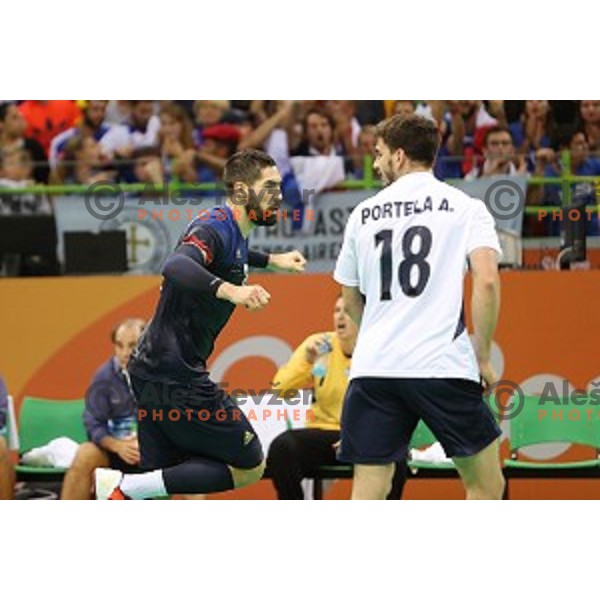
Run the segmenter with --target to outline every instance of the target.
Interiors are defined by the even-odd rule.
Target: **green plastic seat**
[[[83,414],[85,403],[84,399],[72,400],[54,400],[26,397],[21,407],[19,422],[20,456],[32,449],[46,445],[52,440],[59,437],[67,437],[79,443],[87,442],[87,436],[83,422]],[[59,475],[64,473],[67,469],[52,467],[38,467],[23,465],[16,465],[17,475]]]
[[[570,398],[560,398],[560,406],[548,401],[543,401],[537,396],[525,396],[521,411],[511,419],[510,444],[511,458],[504,461],[505,467],[513,469],[554,471],[558,477],[560,470],[600,468],[600,426],[598,422],[600,407],[590,404],[591,400],[578,398],[576,405]],[[557,463],[519,460],[518,453],[521,448],[544,443],[569,443],[592,447],[595,451],[596,459]],[[591,418],[586,417],[591,409]]]

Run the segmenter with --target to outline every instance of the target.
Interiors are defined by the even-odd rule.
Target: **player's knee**
[[[92,472],[95,468],[105,466],[105,455],[94,443],[90,442],[82,443],[77,452],[71,468],[76,471]]]
[[[260,464],[255,467],[248,469],[233,468],[232,472],[234,487],[238,488],[253,484],[261,479],[264,473],[265,467],[265,461],[263,460]]]
[[[353,490],[352,495],[353,499],[377,499],[384,500],[389,494],[392,487],[392,482],[395,466],[394,464],[373,466],[369,465],[355,465],[354,472]]]

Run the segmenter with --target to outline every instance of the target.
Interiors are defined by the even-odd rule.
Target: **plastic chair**
[[[580,478],[600,476],[600,429],[598,418],[599,407],[590,404],[590,398],[583,399],[579,398],[576,405],[570,398],[560,398],[560,407],[551,402],[544,402],[538,396],[525,396],[521,410],[511,419],[510,444],[511,458],[504,461],[505,467],[510,470],[511,478],[523,472],[526,477],[547,477],[551,476]],[[519,450],[528,446],[551,442],[573,443],[594,448],[596,458],[582,461],[556,462],[533,462],[519,459]],[[589,409],[591,418],[587,418]]]
[[[21,407],[19,422],[20,455],[34,448],[44,446],[52,440],[59,437],[67,437],[79,443],[87,442],[87,436],[82,418],[85,404],[84,399],[72,400],[54,400],[26,397]],[[67,470],[63,468],[51,467],[35,467],[20,464],[16,466],[16,471],[19,478],[35,476],[62,476]]]

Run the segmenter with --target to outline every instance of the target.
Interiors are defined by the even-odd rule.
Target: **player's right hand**
[[[217,292],[217,296],[227,300],[237,305],[242,305],[249,310],[253,311],[264,308],[268,303],[271,296],[261,285],[237,286],[229,284],[222,284]]]
[[[118,446],[117,453],[122,460],[128,464],[133,465],[139,464],[140,460],[139,444],[137,437],[123,439],[118,441]]]
[[[479,364],[479,369],[481,377],[484,383],[484,388],[488,388],[498,381],[497,375],[491,363],[488,359],[487,361],[481,361]]]

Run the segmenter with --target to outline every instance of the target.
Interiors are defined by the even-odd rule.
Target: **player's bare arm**
[[[364,300],[358,288],[354,287],[342,286],[342,297],[345,303],[346,311],[357,326],[360,326],[361,321],[364,308]]]
[[[469,258],[473,278],[472,299],[472,318],[474,330],[474,346],[482,377],[487,385],[492,385],[496,380],[496,375],[491,365],[491,346],[494,332],[497,324],[500,305],[500,281],[498,271],[496,252],[490,248],[479,248],[470,253]]]

